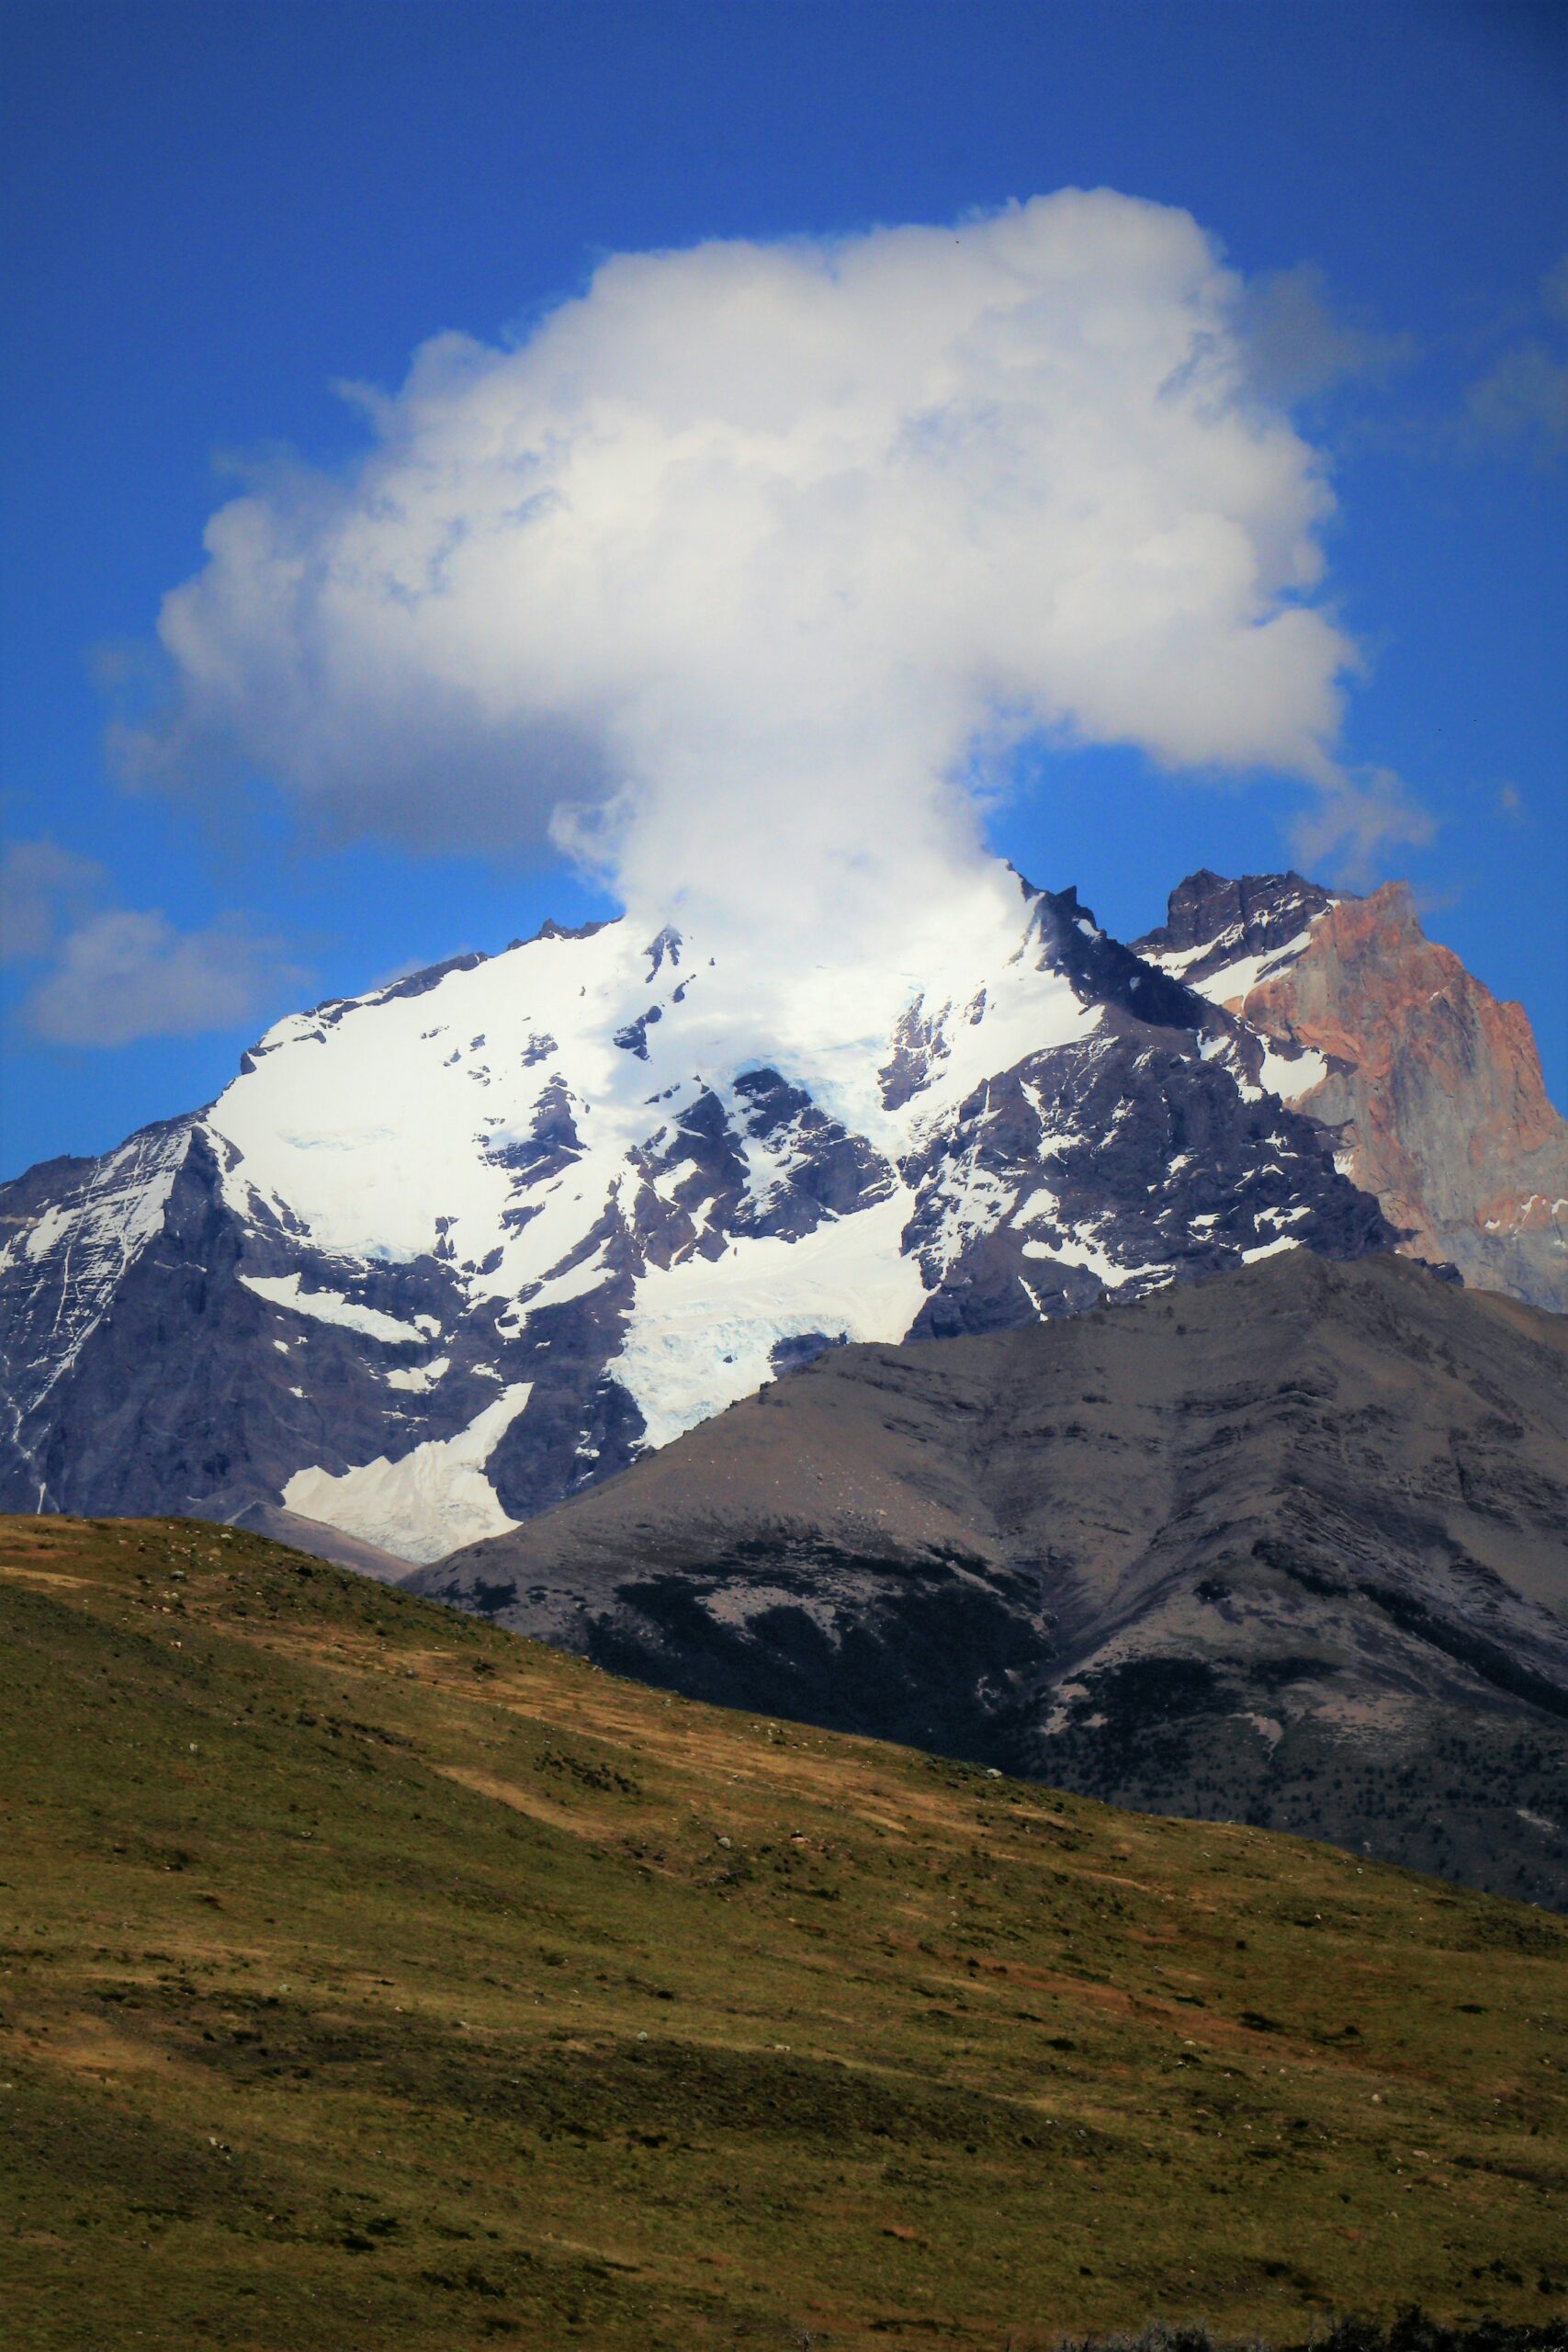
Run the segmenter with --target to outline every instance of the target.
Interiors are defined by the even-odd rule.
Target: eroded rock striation
[[[1134,1807],[1285,1827],[1526,1899],[1568,1908],[1568,1322],[1388,1254],[1343,1264],[1293,1251],[1220,1277],[1077,1317],[936,1346],[853,1346],[834,1351],[516,1532],[468,1548],[410,1579],[414,1589],[690,1696],[936,1747]]]

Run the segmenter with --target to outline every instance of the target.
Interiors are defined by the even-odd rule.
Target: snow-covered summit
[[[1179,968],[1180,948],[1150,961],[1109,938],[1073,896],[1037,891],[998,866],[977,873],[875,949],[818,960],[784,943],[631,918],[457,961],[276,1024],[207,1113],[137,1138],[97,1163],[51,1163],[7,1188],[0,1319],[15,1408],[3,1494],[11,1508],[227,1511],[275,1503],[418,1561],[513,1523],[835,1342],[994,1328],[1072,1310],[1301,1243],[1348,1256],[1390,1238],[1376,1204],[1336,1172],[1324,1134],[1270,1087],[1264,1046]]]

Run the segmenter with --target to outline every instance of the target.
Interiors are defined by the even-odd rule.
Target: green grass
[[[699,2346],[1030,2347],[1160,2318],[1292,2341],[1346,2307],[1540,2321],[1568,2301],[1566,1927],[1556,1919],[1281,1836],[1133,1815],[909,1752],[685,1703],[256,1540],[189,1522],[0,1521],[6,1810],[0,1973],[8,2346],[99,2352],[227,2344],[257,2352],[459,2352],[475,2346]]]

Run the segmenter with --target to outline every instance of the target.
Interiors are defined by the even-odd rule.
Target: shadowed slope
[[[411,1579],[416,1588],[690,1694],[942,1747],[1126,1804],[1296,1829],[1531,1900],[1568,1902],[1568,1322],[1386,1257],[1341,1266],[1294,1250],[1222,1279],[1042,1327],[940,1344],[839,1350],[581,1498]]]
[[[1541,2317],[1562,2294],[1552,2205],[1567,2184],[1559,1990],[1568,1931],[1549,1918],[1284,1838],[1134,1817],[917,1755],[676,1702],[249,1536],[191,1523],[26,1521],[3,1526],[7,1930],[4,1992],[7,2325],[35,2352],[220,2343],[255,2352],[463,2352],[499,2341],[636,2352],[776,2344],[808,2331],[843,2352],[946,2345],[1037,2352],[1064,2329],[1135,2324],[1153,2310],[1295,2341],[1333,2304]]]

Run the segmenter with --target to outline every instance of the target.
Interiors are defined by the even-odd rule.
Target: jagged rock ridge
[[[1388,1245],[1393,1227],[1369,1192],[1333,1163],[1345,1139],[1300,1106],[1330,1068],[1325,1055],[1225,1011],[1200,954],[1197,984],[1108,938],[1072,893],[1038,892],[1000,868],[954,894],[915,956],[844,974],[790,963],[776,943],[705,942],[657,924],[558,929],[279,1023],[208,1112],[148,1130],[100,1160],[48,1162],[7,1187],[0,1203],[0,1352],[10,1419],[0,1441],[0,1500],[14,1509],[206,1512],[277,1510],[410,1560],[427,1560],[530,1517],[835,1342],[984,1331],[1080,1310],[1301,1244],[1345,1259]]]
[[[1233,882],[1200,872],[1172,894],[1167,925],[1137,943],[1138,952],[1234,1012],[1266,1042],[1290,1100],[1338,1132],[1340,1169],[1380,1200],[1409,1254],[1457,1265],[1466,1282],[1568,1311],[1568,1125],[1547,1100],[1533,1035],[1521,1005],[1495,1001],[1450,950],[1425,939],[1407,887],[1392,883],[1365,899],[1332,895],[1293,875]]]

